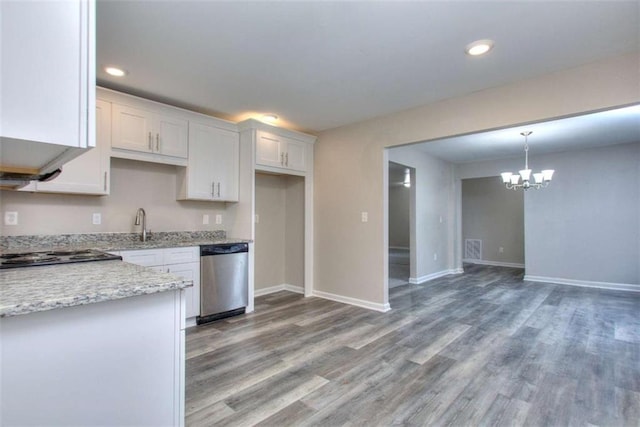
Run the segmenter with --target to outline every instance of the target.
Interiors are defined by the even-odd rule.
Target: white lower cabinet
[[[187,247],[156,249],[136,250],[128,250],[119,252],[125,262],[151,268],[159,272],[164,272],[173,274],[182,278],[193,282],[193,286],[185,289],[185,298],[186,302],[185,315],[186,320],[194,318],[200,314],[200,248],[196,246],[194,247]]]
[[[184,426],[185,333],[182,312],[184,305],[182,289],[27,314],[0,319],[0,342],[2,346],[0,361],[0,393],[1,398],[0,426],[28,425],[33,426]]]

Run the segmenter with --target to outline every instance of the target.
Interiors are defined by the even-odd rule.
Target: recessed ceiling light
[[[484,39],[482,40],[478,40],[471,43],[466,46],[465,51],[468,55],[475,56],[482,55],[488,52],[493,48],[494,42],[488,39]]]
[[[128,73],[124,70],[116,67],[110,67],[105,67],[104,71],[110,75],[117,77],[122,77],[126,75]]]
[[[278,116],[274,114],[265,114],[262,116],[262,120],[268,122],[274,122],[278,120]]]

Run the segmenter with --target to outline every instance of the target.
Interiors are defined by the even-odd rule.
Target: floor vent
[[[464,258],[472,260],[482,260],[482,240],[478,239],[465,239],[465,245]]]

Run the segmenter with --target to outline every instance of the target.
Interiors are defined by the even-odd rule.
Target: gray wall
[[[522,191],[507,190],[502,183],[500,177],[488,177],[462,180],[462,243],[466,239],[482,239],[482,260],[491,262],[524,265],[524,199]],[[500,254],[499,247],[503,248],[504,252]]]
[[[411,258],[411,280],[418,281],[427,276],[447,271],[453,267],[453,242],[454,226],[448,219],[453,216],[453,165],[424,153],[411,146],[390,149],[388,153],[389,160],[409,166],[415,169],[415,186],[411,187],[415,194],[415,217],[411,217],[410,221],[414,222],[414,232],[410,242]]]
[[[531,190],[525,193],[525,267],[527,275],[554,279],[640,285],[640,143],[635,143],[530,157],[530,164],[535,168],[551,168],[556,170],[553,181],[547,188],[540,190]],[[457,178],[465,178],[494,175],[496,171],[516,169],[521,159],[502,160],[458,165]]]
[[[640,199],[639,195],[640,171],[640,143],[636,143],[542,156],[535,159],[533,164],[555,169],[556,173],[550,187],[540,191],[529,191],[525,197],[526,275],[625,284],[640,284]]]
[[[409,248],[410,244],[410,202],[411,188],[403,185],[406,167],[398,164],[390,164],[389,173],[389,247],[405,248]],[[411,181],[414,182],[415,178]]]
[[[255,193],[256,213],[259,217],[259,221],[255,226],[255,289],[257,290],[285,284],[304,287],[304,177],[275,175],[256,173],[255,178]]]

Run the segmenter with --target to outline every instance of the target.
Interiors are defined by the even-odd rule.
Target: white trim
[[[299,286],[292,285],[286,284],[282,284],[278,285],[259,289],[255,289],[254,294],[255,297],[261,296],[278,292],[283,291],[287,291],[296,293],[300,294],[304,294],[304,288]]]
[[[636,284],[630,284],[606,282],[589,281],[570,279],[539,276],[525,275],[523,280],[527,281],[558,284],[561,285],[565,285],[613,290],[627,291],[632,292],[640,292],[640,285]]]
[[[504,262],[484,260],[468,259],[463,259],[463,263],[469,263],[483,265],[495,266],[502,267],[521,268],[525,268],[525,264],[516,263]]]
[[[454,274],[462,274],[463,270],[459,268],[457,269],[451,269],[445,270],[427,275],[416,278],[409,278],[409,284],[421,284],[425,282],[449,275]]]
[[[187,328],[192,327],[197,325],[197,320],[196,322],[197,316],[193,316],[195,317],[187,318],[185,321],[185,327]]]
[[[382,312],[386,312],[391,309],[389,303],[383,304],[375,303],[367,301],[326,292],[314,290],[313,292],[313,296],[338,302],[356,306],[377,311]]]

